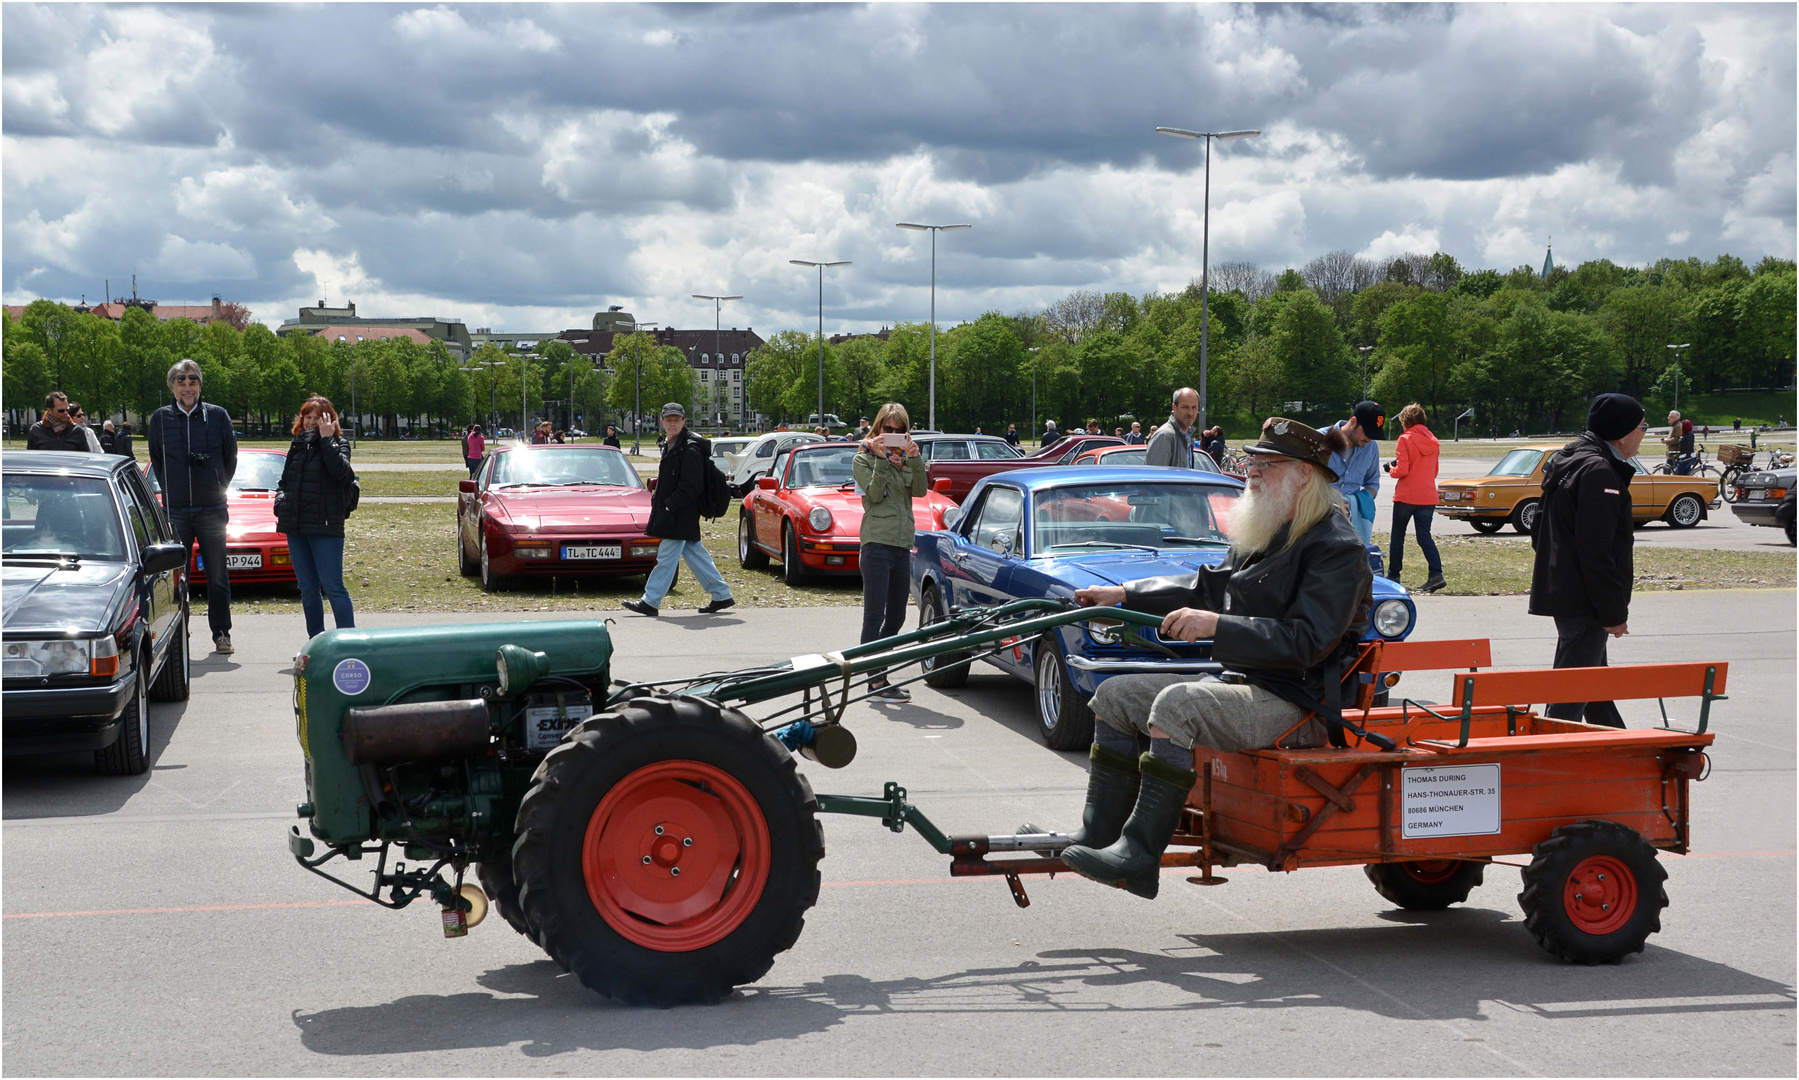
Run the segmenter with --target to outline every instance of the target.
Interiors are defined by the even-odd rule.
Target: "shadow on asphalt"
[[[1440,913],[1393,912],[1382,926],[1274,933],[1257,931],[1182,935],[1160,952],[1094,947],[1047,951],[1013,966],[974,968],[934,978],[874,980],[846,973],[794,986],[759,985],[741,990],[719,1005],[657,1010],[620,1005],[591,993],[548,960],[490,970],[478,981],[493,994],[410,995],[386,1004],[291,1014],[306,1049],[328,1055],[380,1055],[514,1045],[534,1058],[576,1050],[701,1049],[779,1041],[829,1029],[849,1016],[887,1013],[1006,1014],[1037,1012],[1183,1013],[1220,1009],[1335,1009],[1387,1018],[1480,1021],[1497,1007],[1554,1020],[1633,1015],[1702,1016],[1726,1012],[1794,1010],[1793,987],[1653,944],[1615,968],[1566,966],[1539,950],[1515,913],[1463,906]],[[1119,999],[1154,1003],[1121,1006]]]
[[[7,820],[24,820],[47,817],[88,816],[113,813],[151,782],[159,768],[157,764],[191,702],[150,703],[149,748],[150,770],[138,776],[112,776],[95,773],[93,752],[7,757],[0,777],[6,796],[0,816]],[[196,659],[190,669],[199,676],[202,665]]]

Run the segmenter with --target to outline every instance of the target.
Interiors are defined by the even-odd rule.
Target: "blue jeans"
[[[226,563],[226,530],[229,512],[223,507],[212,509],[179,508],[167,512],[178,542],[186,549],[191,550],[197,540],[206,582],[209,631],[214,639],[231,631],[230,599],[231,592]]]
[[[661,539],[659,546],[656,566],[650,574],[641,601],[649,606],[659,608],[662,600],[671,586],[680,562],[684,559],[699,585],[706,590],[712,600],[731,600],[731,593],[702,541],[692,541]]]
[[[317,534],[287,533],[289,550],[301,595],[301,601],[309,639],[325,631],[321,594],[329,599],[336,628],[354,627],[352,602],[343,581],[344,538]]]
[[[1388,554],[1390,563],[1389,577],[1397,582],[1400,575],[1405,535],[1408,524],[1415,521],[1417,542],[1425,557],[1429,573],[1434,577],[1442,574],[1442,565],[1439,552],[1429,532],[1434,515],[1434,506],[1404,503],[1396,501],[1393,506],[1391,543]]]

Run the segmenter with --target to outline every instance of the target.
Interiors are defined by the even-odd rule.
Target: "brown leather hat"
[[[1241,447],[1244,453],[1261,456],[1282,456],[1309,462],[1323,471],[1334,481],[1341,477],[1329,464],[1332,454],[1348,451],[1348,439],[1339,428],[1333,427],[1322,432],[1300,421],[1279,417],[1269,417],[1262,426],[1261,439],[1258,443]]]

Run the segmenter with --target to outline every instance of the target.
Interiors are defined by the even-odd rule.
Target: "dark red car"
[[[1002,457],[980,460],[947,460],[940,456],[932,459],[927,472],[934,492],[940,490],[959,503],[964,499],[978,481],[988,476],[1015,469],[1069,464],[1081,453],[1098,447],[1123,445],[1123,439],[1111,436],[1073,434],[1028,456]],[[939,487],[938,480],[947,480],[947,487]]]
[[[498,590],[513,576],[647,574],[655,565],[659,541],[645,534],[651,508],[650,492],[623,451],[612,447],[585,445],[503,446],[491,454],[474,479],[458,482],[458,567],[464,576],[479,576],[484,591]]]

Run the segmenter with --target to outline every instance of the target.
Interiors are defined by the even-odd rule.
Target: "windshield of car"
[[[1179,484],[1130,481],[1061,487],[1035,493],[1033,508],[1036,553],[1056,553],[1058,549],[1107,547],[1153,549],[1228,546],[1228,518],[1241,490],[1233,485]]]
[[[231,491],[273,491],[277,488],[284,469],[286,455],[259,453],[239,454],[236,471],[230,483]]]
[[[613,448],[596,447],[575,449],[530,449],[512,450],[495,457],[489,487],[596,485],[639,488],[644,487],[636,471],[624,454]]]
[[[1518,449],[1506,454],[1489,472],[1489,476],[1512,476],[1519,477],[1528,476],[1534,473],[1544,454],[1542,450]]]
[[[839,448],[812,450],[793,454],[787,469],[785,486],[789,488],[836,486],[853,483],[852,462],[859,448],[858,444],[847,444]]]
[[[117,562],[125,557],[125,543],[110,485],[102,478],[52,475],[7,474],[4,478],[0,551],[9,556],[62,555]]]
[[[1085,464],[1112,466],[1140,465],[1144,463],[1147,451],[1146,447],[1138,447],[1083,459]]]
[[[1004,442],[992,441],[980,441],[975,444],[979,457],[984,460],[1003,460],[1024,457],[1023,453],[1016,448]]]

